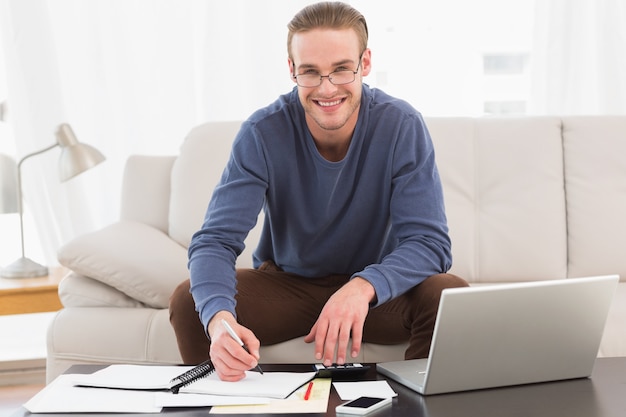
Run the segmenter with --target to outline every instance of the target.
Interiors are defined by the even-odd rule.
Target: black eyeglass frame
[[[349,70],[344,70],[334,71],[326,75],[319,75],[319,84],[312,86],[299,84],[298,79],[299,76],[306,75],[310,76],[313,74],[295,74],[295,63],[292,63],[293,71],[294,75],[292,76],[296,82],[297,85],[304,88],[315,88],[320,86],[323,82],[323,78],[328,78],[329,82],[334,85],[346,85],[351,83],[356,80],[356,74],[358,73],[362,63],[362,57],[364,53],[363,51],[359,58],[359,62],[355,71]],[[342,72],[344,73],[351,72],[353,75],[353,79],[350,81],[342,83],[338,83],[333,82],[332,78],[333,74],[340,73]]]

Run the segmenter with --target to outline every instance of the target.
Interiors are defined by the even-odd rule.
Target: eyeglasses
[[[359,59],[359,63],[355,71],[347,70],[340,70],[332,72],[325,76],[319,74],[315,72],[308,72],[296,75],[293,76],[298,86],[307,88],[311,88],[320,86],[324,78],[327,78],[334,85],[343,85],[351,83],[355,81],[356,75],[358,73],[361,62],[362,55]],[[294,73],[295,71],[295,63],[294,65]]]

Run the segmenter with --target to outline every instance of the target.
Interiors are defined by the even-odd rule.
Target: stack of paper
[[[124,413],[151,413],[160,412],[163,407],[199,407],[221,405],[269,404],[270,399],[284,399],[315,377],[315,372],[300,373],[280,372],[267,372],[263,374],[248,372],[243,380],[236,382],[223,382],[214,374],[201,379],[182,389],[178,395],[168,391],[170,380],[192,367],[168,366],[113,365],[91,374],[61,375],[23,406],[32,413],[60,413],[81,412]]]
[[[157,413],[161,411],[162,407],[157,406],[153,400],[154,392],[144,391],[111,390],[96,388],[79,388],[74,386],[72,379],[77,375],[61,375],[23,405],[30,413],[68,413],[77,412],[94,413],[98,412],[107,413]]]

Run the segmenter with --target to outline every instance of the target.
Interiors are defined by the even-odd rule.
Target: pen
[[[313,381],[312,381],[310,382],[309,383],[307,389],[304,396],[304,400],[309,400],[311,393],[313,385]]]
[[[232,338],[247,352],[250,353],[248,349],[244,344],[243,342],[228,323],[228,322],[223,319],[222,318],[221,322],[224,327]],[[260,374],[264,374],[261,368],[257,363],[257,365],[254,369],[258,371]]]

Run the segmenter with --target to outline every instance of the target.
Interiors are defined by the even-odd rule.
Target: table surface
[[[596,362],[591,378],[536,384],[430,396],[422,396],[391,380],[387,381],[398,394],[391,406],[369,414],[368,417],[418,417],[422,416],[435,417],[496,417],[521,416],[548,417],[624,417],[626,410],[626,357],[618,358],[599,358]],[[167,409],[162,413],[153,415],[171,417],[207,417],[207,408],[194,408],[192,409]],[[263,365],[264,370],[273,371],[309,371],[312,365]],[[313,415],[335,417],[335,407],[342,402],[333,387],[331,391],[327,412]],[[67,372],[88,373],[103,367],[97,366],[79,365],[71,368]],[[374,365],[364,377],[364,380],[385,380],[386,378],[376,373]],[[22,407],[10,417],[22,417],[35,416]],[[94,414],[55,414],[54,416],[75,417],[90,416]],[[110,417],[136,417],[141,416],[136,414],[115,414]],[[51,417],[49,413],[40,416]],[[98,416],[105,417],[106,413]],[[299,414],[305,416],[311,414]]]
[[[0,278],[0,315],[19,314],[55,311],[63,308],[58,296],[58,287],[59,283],[68,272],[67,268],[59,267],[51,267],[49,275],[40,277],[24,278]]]

